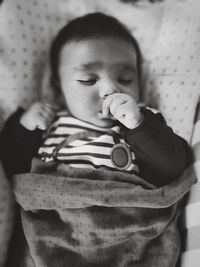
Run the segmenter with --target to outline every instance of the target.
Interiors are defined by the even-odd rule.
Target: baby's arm
[[[164,119],[160,113],[155,114],[151,111],[147,109],[143,109],[143,122],[136,128],[131,130],[125,129],[124,134],[125,138],[130,145],[136,156],[140,169],[140,175],[145,179],[151,183],[158,186],[162,186],[169,183],[178,178],[187,166],[191,163],[192,159],[192,155],[191,150],[187,142],[182,138],[174,133],[172,129],[168,126],[166,124]]]
[[[35,103],[26,111],[20,108],[8,119],[1,134],[0,139],[0,148],[1,158],[5,169],[8,175],[9,176],[17,173],[21,173],[30,171],[31,163],[32,159],[36,154],[40,145],[41,145],[42,139],[43,130],[47,127],[51,120],[53,116],[53,111],[49,113],[49,118],[47,115],[43,115],[43,105],[40,103]]]
[[[182,138],[174,133],[172,129],[166,125],[165,121],[161,114],[155,114],[149,110],[140,109],[134,99],[129,95],[117,93],[108,96],[103,102],[102,109],[104,115],[112,114],[114,118],[121,122],[125,126],[123,129],[125,139],[128,142],[136,156],[137,161],[140,168],[140,175],[152,184],[159,186],[165,185],[178,177],[182,172],[191,162],[191,151],[186,141]]]

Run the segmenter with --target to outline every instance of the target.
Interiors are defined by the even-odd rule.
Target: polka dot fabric
[[[12,0],[8,0],[3,2],[0,9],[0,77],[1,81],[0,92],[0,101],[3,119],[3,120],[20,105],[26,107],[35,100],[40,99],[41,89],[41,77],[42,79],[44,65],[48,59],[48,50],[51,38],[58,30],[65,21],[66,23],[66,17],[61,19],[59,15],[59,5],[59,1],[48,3],[48,1],[32,1],[20,0],[16,1]]]
[[[177,181],[162,188],[156,188],[137,176],[119,172],[109,172],[105,170],[96,170],[73,168],[66,165],[47,164],[35,158],[32,167],[32,173],[15,175],[13,191],[18,202],[23,208],[22,218],[24,231],[34,262],[42,262],[44,266],[61,266],[65,260],[69,266],[127,266],[138,266],[158,267],[162,266],[169,267],[175,266],[179,250],[179,240],[176,222],[180,206],[178,205],[180,198],[187,193],[194,180],[193,176],[188,179],[187,172]]]
[[[147,87],[145,93],[145,99],[161,110],[169,124],[177,133],[189,141],[191,137],[193,126],[194,117],[200,91],[200,14],[199,10],[200,4],[198,0],[190,0],[186,1],[166,1],[166,5],[161,28],[155,47],[152,51],[151,58],[149,61],[150,77],[147,82]]]

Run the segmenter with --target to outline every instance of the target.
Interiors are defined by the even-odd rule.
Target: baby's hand
[[[102,111],[103,115],[108,116],[109,116],[109,113],[113,115],[113,117],[119,121],[125,126],[130,129],[132,129],[139,125],[142,121],[142,115],[138,106],[136,102],[133,98],[133,97],[127,94],[121,93],[113,93],[115,94],[108,95],[104,101],[103,102],[102,107]]]
[[[41,129],[42,130],[46,130],[49,125],[52,121],[55,115],[55,108],[50,104],[45,104],[40,102],[36,102],[26,111],[24,113],[21,117],[20,122],[20,124],[29,130],[34,130],[37,128]]]

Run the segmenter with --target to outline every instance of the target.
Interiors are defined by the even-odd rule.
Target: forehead
[[[136,68],[137,60],[137,56],[136,51],[132,44],[122,40],[110,38],[103,38],[101,39],[91,39],[78,42],[71,42],[66,44],[62,49],[60,57],[60,61],[61,65],[62,65],[74,68],[93,70],[104,67],[118,68],[122,67],[126,69]]]

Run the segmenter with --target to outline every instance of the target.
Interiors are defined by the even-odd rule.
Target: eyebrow
[[[103,67],[103,62],[99,61],[94,61],[96,62],[91,62],[84,64],[83,64],[79,67],[75,67],[75,70],[80,71],[93,71],[99,69]],[[111,65],[112,68],[121,69],[121,70],[130,71],[136,73],[136,67],[134,65],[127,63],[119,63]]]
[[[99,61],[94,61],[96,62],[92,62],[84,64],[83,63],[80,67],[76,67],[75,70],[80,71],[88,71],[98,69],[102,67],[103,65],[103,63]]]

